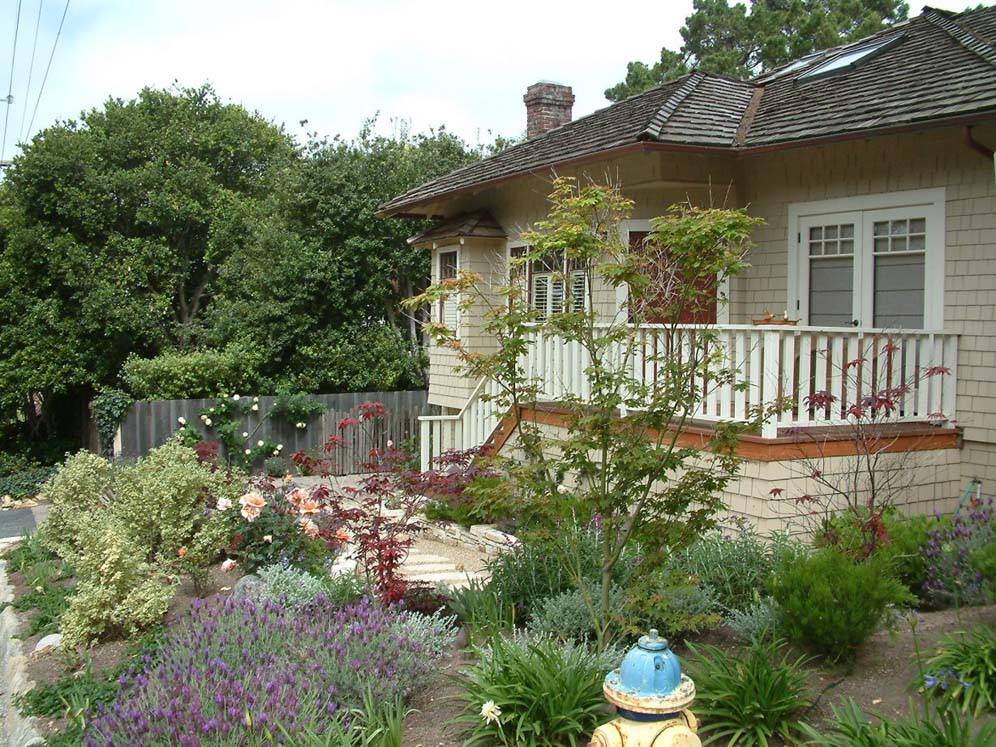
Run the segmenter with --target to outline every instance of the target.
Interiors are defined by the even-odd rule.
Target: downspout
[[[994,156],[994,150],[974,139],[972,132],[973,125],[967,125],[962,128],[963,136],[963,141],[965,145],[991,160]]]

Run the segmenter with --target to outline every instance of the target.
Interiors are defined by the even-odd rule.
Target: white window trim
[[[790,317],[798,313],[808,324],[808,298],[802,298],[805,284],[800,277],[802,266],[800,251],[799,220],[811,216],[829,216],[837,213],[862,212],[909,207],[922,207],[928,222],[926,242],[924,304],[924,331],[942,331],[944,327],[944,294],[946,227],[945,223],[946,191],[944,187],[891,192],[788,204],[787,248],[788,252],[787,272],[788,276],[787,296]],[[861,319],[861,328],[870,328],[869,320]],[[864,232],[857,225],[854,233]],[[856,256],[855,261],[864,261]]]
[[[716,325],[730,325],[730,277],[725,277],[717,289],[718,296],[717,301],[717,310]],[[652,230],[651,219],[625,219],[620,222],[620,229],[621,239],[625,246],[629,247],[629,232],[648,232]],[[620,309],[625,305],[628,299],[628,288],[624,285],[617,288],[617,303]],[[720,299],[726,299],[725,303],[720,302]]]
[[[505,260],[506,264],[506,281],[511,284],[511,269],[510,264],[513,250],[528,247],[530,246],[530,242],[520,239],[512,240],[506,242]],[[527,278],[525,292],[525,302],[530,305],[534,302],[532,296],[533,290],[530,280],[535,275],[527,270]],[[570,278],[575,273],[568,273],[565,279],[565,298],[566,296],[566,284],[570,282]],[[587,310],[589,304],[589,300],[586,293],[584,300],[584,305]]]
[[[436,252],[433,270],[436,282],[438,282],[442,279],[441,272],[441,255],[447,253],[456,253],[456,271],[458,276],[461,268],[461,251],[462,243],[458,244],[449,244],[437,247]],[[456,306],[455,313],[456,323],[453,331],[455,339],[459,340],[461,337],[462,314],[459,308],[460,298],[459,294],[455,294],[450,296],[447,302],[452,301]],[[440,301],[441,306],[446,302]]]

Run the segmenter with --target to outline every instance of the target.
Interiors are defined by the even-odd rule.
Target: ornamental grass
[[[157,654],[147,655],[120,680],[121,694],[108,706],[98,706],[84,733],[85,747],[165,746],[200,747],[238,745],[291,744],[284,735],[301,733],[332,734],[351,718],[350,710],[362,706],[365,694],[380,703],[406,697],[428,682],[455,635],[450,620],[391,609],[366,600],[341,608],[320,595],[313,603],[296,608],[271,601],[230,598],[196,602],[188,619],[168,638]]]

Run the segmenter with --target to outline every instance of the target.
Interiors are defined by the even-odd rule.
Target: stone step
[[[433,573],[446,572],[462,572],[452,562],[448,562],[412,564],[406,561],[401,567],[402,574],[420,576]]]
[[[421,553],[417,550],[411,550],[403,565],[407,566],[414,565],[431,565],[443,563],[453,565],[453,561],[449,558],[438,555],[426,553]]]
[[[402,570],[403,575],[408,579],[422,581],[435,584],[444,583],[448,583],[454,579],[476,579],[483,580],[485,577],[481,574],[457,570],[454,566],[448,569],[429,572],[414,572],[406,573]]]

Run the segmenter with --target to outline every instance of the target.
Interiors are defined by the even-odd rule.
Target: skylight
[[[843,52],[823,63],[816,66],[800,75],[796,80],[807,80],[835,74],[852,68],[900,42],[904,38],[904,34],[899,34],[894,36],[852,49]]]

